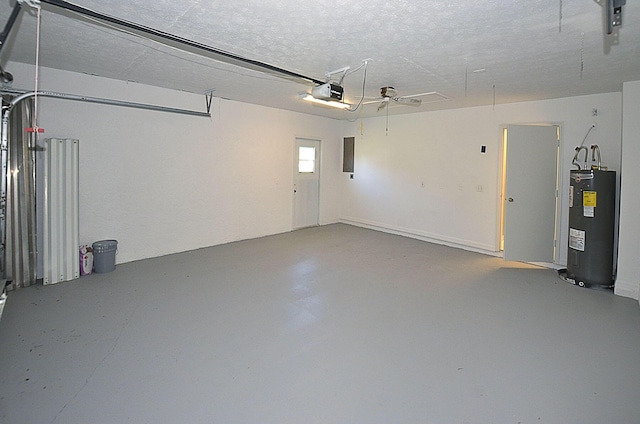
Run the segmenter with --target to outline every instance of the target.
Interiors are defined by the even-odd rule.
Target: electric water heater
[[[569,222],[569,245],[567,263],[567,277],[573,280],[578,285],[587,287],[610,288],[614,285],[614,250],[616,175],[615,171],[595,169],[570,170],[570,186],[569,199],[570,203]]]

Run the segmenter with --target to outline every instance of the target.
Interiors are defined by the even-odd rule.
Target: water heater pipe
[[[598,145],[591,145],[592,155],[592,159],[591,157],[592,162],[596,162],[596,151],[597,153],[597,169],[600,170],[601,168],[601,155],[600,150]]]
[[[588,150],[586,146],[579,146],[575,149],[576,153],[574,156],[572,161],[572,165],[577,166],[578,171],[579,170],[583,169],[577,161],[580,153],[583,149],[585,152],[585,156],[583,164],[585,170],[587,168],[588,154]]]

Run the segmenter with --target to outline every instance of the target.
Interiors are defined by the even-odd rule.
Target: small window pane
[[[299,164],[299,173],[313,173],[315,170],[315,163],[312,161],[300,161]]]
[[[315,147],[299,147],[299,151],[298,156],[299,160],[298,167],[298,173],[311,173],[315,172],[315,157],[316,153],[315,151]]]
[[[299,159],[302,160],[315,160],[315,147],[299,147]]]

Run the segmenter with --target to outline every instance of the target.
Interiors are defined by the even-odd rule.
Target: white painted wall
[[[44,138],[76,138],[80,140],[80,242],[89,244],[97,240],[114,238],[119,241],[118,263],[130,261],[288,231],[292,228],[292,198],[294,143],[296,135],[322,139],[320,223],[336,222],[338,216],[341,152],[339,126],[335,120],[220,99],[213,100],[212,119],[54,99],[41,98],[39,105],[39,126],[45,129]],[[40,71],[40,89],[103,97],[205,111],[204,96],[45,68]],[[14,63],[8,66],[15,78],[14,87],[31,89],[33,85],[32,67]]]
[[[343,207],[340,218],[344,221],[374,227],[475,250],[494,252],[498,244],[498,208],[501,126],[507,124],[538,123],[558,123],[562,125],[561,182],[561,232],[559,262],[566,265],[568,221],[568,178],[575,147],[580,144],[592,123],[598,124],[584,144],[599,144],[605,166],[619,171],[621,142],[621,93],[611,93],[550,100],[471,108],[394,116],[389,117],[389,134],[385,135],[385,116],[343,124],[343,136],[356,136],[354,180],[350,180],[348,174],[343,175]],[[480,154],[481,145],[487,145],[487,154]],[[598,116],[591,116],[594,108],[598,108]],[[477,185],[482,185],[483,191],[477,192]]]
[[[620,92],[571,98],[423,113],[389,117],[389,135],[385,135],[385,117],[370,118],[352,123],[219,99],[214,100],[211,119],[42,98],[39,107],[39,125],[46,130],[44,137],[77,138],[81,140],[81,220],[80,237],[82,244],[108,238],[119,239],[119,263],[292,230],[293,147],[296,136],[322,139],[320,223],[325,224],[343,220],[482,251],[495,251],[497,243],[500,126],[507,124],[553,122],[563,125],[560,263],[566,259],[568,173],[575,146],[580,144],[591,123],[598,124],[586,144],[600,144],[604,165],[620,170],[622,101]],[[40,71],[41,89],[104,97],[204,111],[204,96],[44,68]],[[619,294],[638,297],[637,232],[633,216],[638,196],[633,165],[626,165],[627,182],[623,196],[622,232],[620,265]],[[625,140],[638,139],[638,82],[625,85]],[[341,141],[343,136],[356,136],[355,180],[341,172]],[[32,67],[14,63],[7,66],[15,75],[14,87],[31,88],[33,83]],[[638,143],[625,143],[626,162],[637,155]],[[480,154],[480,145],[487,145],[487,154]],[[592,117],[592,108],[598,108],[598,116]]]
[[[638,218],[638,211],[640,211],[640,168],[637,160],[640,156],[640,81],[624,83],[623,90],[623,131],[622,164],[623,173],[621,185],[620,227],[618,262],[618,275],[615,288],[615,293],[640,300],[640,222]]]

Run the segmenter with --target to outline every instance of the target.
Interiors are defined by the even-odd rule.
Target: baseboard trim
[[[637,283],[634,283],[618,279],[617,279],[614,286],[614,293],[617,295],[634,299],[640,301],[640,288]]]
[[[502,253],[497,251],[491,246],[466,240],[453,238],[418,230],[384,224],[382,223],[354,218],[345,217],[339,219],[339,222],[351,225],[375,230],[391,234],[399,235],[424,241],[432,243],[474,252],[497,257],[501,257]]]

